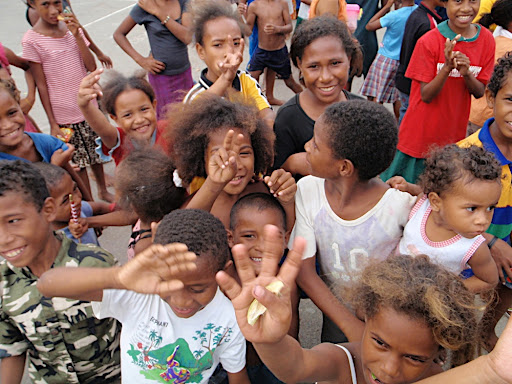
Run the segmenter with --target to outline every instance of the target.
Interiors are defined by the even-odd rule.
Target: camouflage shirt
[[[4,260],[0,264],[0,358],[20,355],[26,352],[29,360],[29,374],[34,383],[103,383],[118,382],[120,375],[120,351],[119,346],[120,324],[113,319],[98,320],[93,314],[90,302],[61,298],[47,298],[42,296],[36,287],[37,277],[26,267],[17,269]],[[76,244],[66,237],[58,236],[62,244],[53,266],[79,267],[108,267],[117,263],[114,257],[99,247],[88,244]]]

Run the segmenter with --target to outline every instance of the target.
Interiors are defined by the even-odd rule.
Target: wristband
[[[161,22],[162,25],[164,25],[169,21],[171,17],[168,15],[167,15],[164,21]]]
[[[499,238],[496,236],[494,236],[487,245],[490,250],[492,247],[496,242]]]

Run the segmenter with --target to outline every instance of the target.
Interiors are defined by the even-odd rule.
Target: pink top
[[[84,121],[85,119],[77,104],[77,99],[79,87],[82,79],[87,75],[87,71],[74,36],[69,30],[64,37],[59,38],[49,37],[36,32],[30,28],[25,34],[22,39],[23,57],[29,61],[41,64],[45,75],[50,100],[55,118],[58,124],[62,125],[78,123]],[[90,44],[80,28],[80,34],[88,47]]]

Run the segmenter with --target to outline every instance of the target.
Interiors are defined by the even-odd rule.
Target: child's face
[[[267,209],[261,210],[256,207],[248,207],[238,211],[236,222],[236,226],[233,230],[228,232],[228,237],[231,248],[237,244],[244,244],[249,252],[249,256],[256,274],[259,275],[261,268],[261,263],[263,255],[264,243],[264,238],[263,234],[265,225],[271,225],[276,226],[279,230],[280,237],[282,240],[282,246],[281,255],[284,255],[287,239],[285,225],[281,213],[273,209]]]
[[[328,105],[339,101],[343,89],[348,81],[350,64],[350,60],[346,53],[343,45],[339,38],[332,36],[325,36],[315,40],[305,48],[301,60],[298,59],[298,66],[303,76],[305,86],[319,102]]]
[[[77,215],[80,216],[81,208],[82,195],[76,184],[72,179],[69,174],[65,174],[63,178],[60,181],[50,192],[56,203],[57,209],[57,213],[55,221],[59,222],[68,223],[71,217],[71,209],[70,205],[69,194],[73,194],[73,201],[77,209]]]
[[[475,179],[468,176],[455,181],[450,189],[432,200],[430,193],[429,198],[431,202],[432,210],[438,212],[441,222],[437,224],[466,238],[472,238],[485,232],[490,225],[495,207],[498,202],[501,192],[501,185],[499,181],[490,181]]]
[[[184,282],[184,287],[177,291],[173,292],[168,296],[161,298],[169,304],[175,315],[181,318],[190,318],[198,312],[202,310],[206,305],[212,301],[217,291],[218,286],[215,279],[215,273],[211,271],[211,267],[208,264],[208,256],[204,256],[197,259],[197,269],[194,271],[189,271],[180,273],[175,277]]]
[[[491,133],[495,141],[512,143],[512,72],[509,72],[506,80],[501,89],[497,92],[496,97],[493,98],[489,90],[486,90],[487,102],[489,107],[493,109],[495,121],[490,127]]]
[[[397,383],[404,384],[416,382],[425,376],[432,366],[438,350],[438,345],[435,341],[431,330],[424,321],[407,316],[397,312],[390,308],[383,308],[372,318],[366,319],[365,328],[361,345],[361,359],[365,381],[369,384],[376,384],[380,383],[393,384]]]
[[[473,20],[478,13],[480,4],[480,0],[448,0],[444,3],[449,21],[449,25],[452,30],[457,34],[463,34],[468,31],[471,25]]]
[[[62,0],[31,0],[35,10],[39,15],[41,19],[50,24],[56,25],[59,21],[57,17],[63,12]]]
[[[53,203],[53,199],[47,199],[41,211],[38,211],[35,205],[31,202],[26,200],[28,198],[22,194],[12,192],[0,197],[0,256],[4,258],[14,266],[19,268],[27,266],[29,267],[40,262],[41,256],[44,256],[45,248],[48,242],[48,238],[51,234],[49,227],[55,216],[55,207]]]
[[[235,176],[224,188],[224,192],[230,195],[238,195],[242,193],[252,179],[254,172],[254,153],[250,137],[244,135],[240,143],[240,148],[236,157],[237,170]],[[209,136],[209,141],[205,155],[205,162],[206,168],[209,163],[210,157],[224,145],[224,138],[229,129],[233,129],[236,136],[242,132],[238,129],[229,127],[231,128],[221,129],[214,132]]]
[[[8,151],[10,148],[14,148],[20,144],[23,138],[25,123],[25,118],[19,104],[11,96],[6,90],[0,90],[0,151]]]
[[[204,61],[208,69],[208,79],[214,82],[221,76],[222,72],[219,64],[223,62],[228,54],[243,53],[242,33],[237,22],[231,18],[222,17],[206,22],[204,26],[203,44],[196,43],[196,49],[200,58]]]
[[[117,115],[111,117],[127,135],[131,139],[141,142],[149,142],[157,125],[156,110],[156,99],[153,104],[147,94],[138,89],[128,89],[119,94],[115,101],[114,108]]]
[[[328,128],[321,115],[320,118],[315,122],[313,138],[305,144],[306,158],[310,165],[312,173],[315,176],[327,179],[335,178],[339,176],[338,169],[336,165],[339,160],[334,157],[332,150],[329,144]]]

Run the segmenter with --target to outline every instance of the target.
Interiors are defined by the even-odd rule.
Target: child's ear
[[[347,177],[349,177],[353,175],[356,170],[353,164],[350,160],[346,159],[340,159],[338,167],[340,176]]]
[[[229,247],[231,248],[235,245],[232,231],[231,230],[227,230],[228,242]]]
[[[196,44],[196,50],[200,59],[204,61],[205,59],[204,48],[201,44],[197,43]]]
[[[234,267],[233,261],[230,258],[230,260],[228,260],[224,266],[223,271],[230,271],[228,270]]]
[[[492,109],[494,109],[495,99],[495,97],[493,96],[491,91],[487,88],[485,90],[485,95],[488,107]]]
[[[157,99],[155,98],[152,103],[153,107],[155,110],[156,112],[157,104]]]
[[[152,243],[154,243],[154,239],[159,225],[160,225],[160,221],[158,222],[151,222],[150,226],[151,228],[151,239]]]
[[[118,120],[116,115],[110,114],[109,113],[110,118],[115,122],[117,123],[115,124],[118,124]]]
[[[57,205],[55,199],[52,197],[48,197],[44,202],[41,211],[47,222],[51,223],[56,220],[57,210]]]
[[[429,200],[431,207],[432,211],[437,212],[439,212],[442,205],[442,200],[440,196],[435,192],[430,192],[427,196]]]

